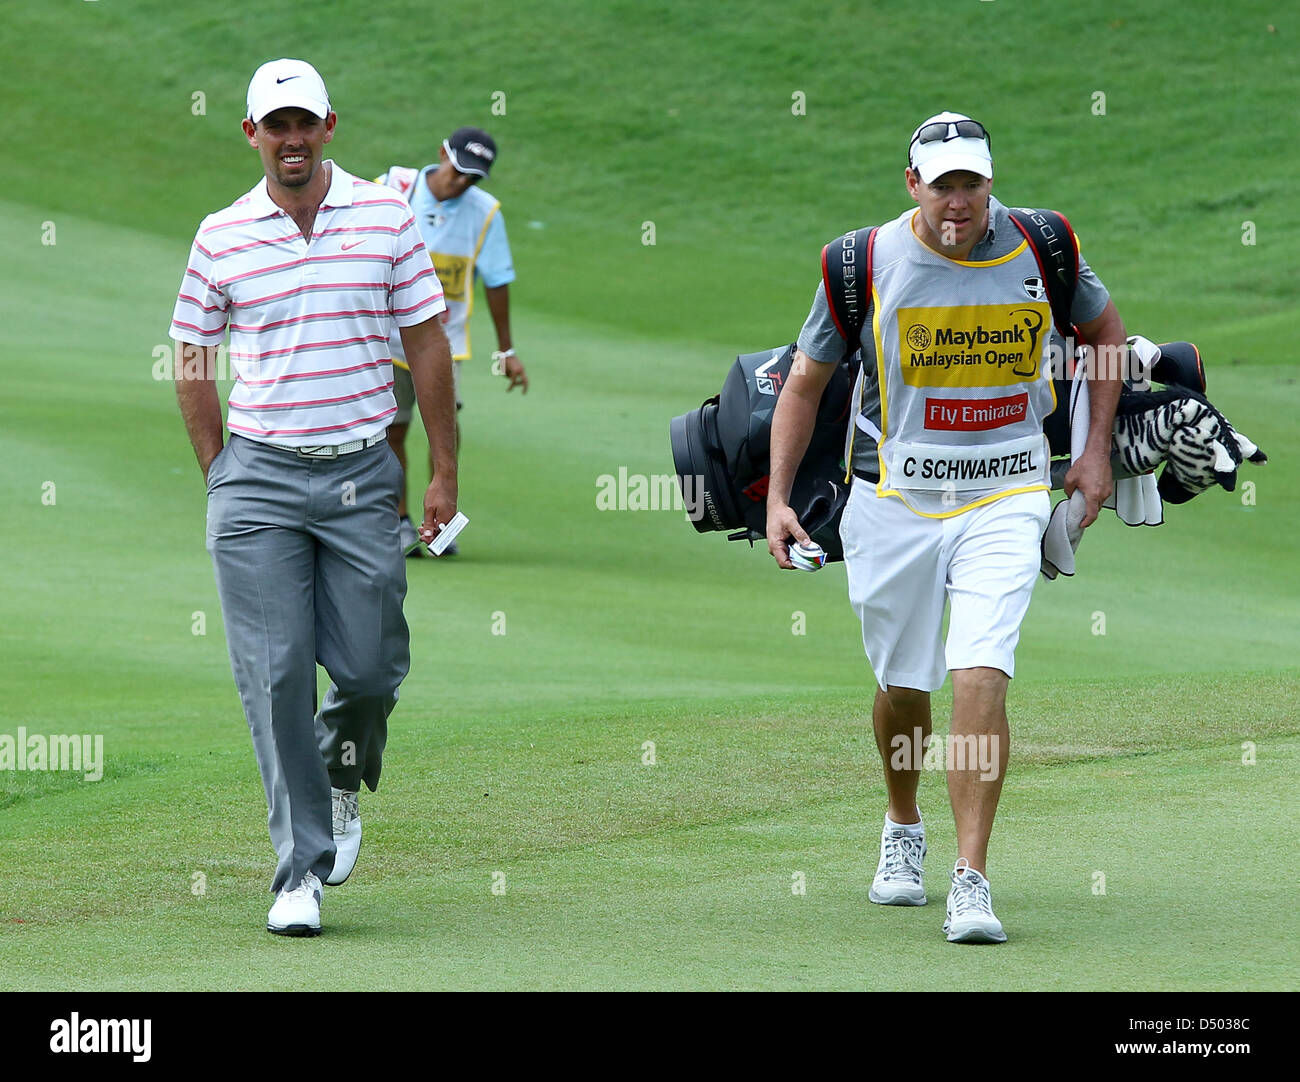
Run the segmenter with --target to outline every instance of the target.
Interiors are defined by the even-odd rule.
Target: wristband
[[[517,356],[513,347],[504,351],[494,351],[491,356],[492,360],[491,371],[494,376],[505,376],[506,374],[504,362],[508,359]]]

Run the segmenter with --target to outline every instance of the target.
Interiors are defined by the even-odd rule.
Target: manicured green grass
[[[266,908],[258,784],[244,749],[210,753],[197,761],[173,754],[151,772],[60,795],[63,828],[11,813],[24,875],[54,878],[5,928],[6,952],[19,965],[10,987],[299,989],[305,954],[345,986],[363,988],[856,988],[881,989],[1288,988],[1295,961],[1275,885],[1290,873],[1286,825],[1299,810],[1293,785],[1300,745],[1293,736],[1260,740],[1257,765],[1245,767],[1233,740],[1154,752],[1072,748],[1067,762],[1049,763],[1030,753],[1007,781],[991,870],[997,908],[1012,936],[1004,951],[961,950],[945,943],[939,929],[954,841],[940,775],[926,775],[920,797],[930,825],[929,906],[919,911],[871,906],[864,897],[875,863],[879,795],[865,730],[845,705],[796,721],[798,702],[787,700],[771,715],[681,717],[670,707],[639,718],[536,718],[403,735],[381,793],[366,798],[367,837],[354,881],[326,892],[327,935],[310,943],[285,943],[257,930]],[[641,764],[639,739],[658,736],[657,766]],[[133,806],[125,815],[117,804],[128,784]]]
[[[0,547],[0,733],[102,733],[105,779],[0,771],[0,988],[292,988],[307,952],[339,988],[1288,988],[1300,960],[1284,906],[1300,775],[1300,588],[1293,569],[1300,479],[1291,453],[1300,394],[1288,340],[1296,282],[1283,180],[1292,154],[1264,123],[1300,86],[1282,15],[1264,3],[1216,13],[1169,3],[1043,9],[1044,25],[1073,45],[1049,74],[1019,47],[1012,5],[733,5],[507,6],[490,21],[462,6],[426,30],[384,13],[350,36],[305,3],[260,12],[258,45],[232,31],[235,18],[145,3],[27,6],[5,22],[9,74],[0,98],[14,125],[0,205],[0,365]],[[1141,531],[1107,518],[1085,538],[1076,579],[1040,584],[1022,635],[1010,706],[1013,747],[989,872],[1010,943],[994,952],[950,948],[938,933],[955,840],[941,775],[924,778],[930,907],[912,912],[867,904],[884,796],[868,715],[871,681],[838,566],[813,576],[780,573],[763,552],[696,535],[678,511],[599,512],[600,475],[669,473],[668,420],[717,390],[732,354],[792,339],[807,309],[819,245],[837,231],[902,210],[902,141],[930,111],[961,104],[993,129],[1001,195],[1066,210],[1132,330],[1201,343],[1216,403],[1272,456],[1247,494],[1214,491]],[[515,335],[535,386],[507,396],[482,357],[466,368],[462,505],[473,521],[457,560],[409,564],[413,669],[393,718],[383,786],[362,798],[367,837],[353,882],[326,895],[324,937],[292,944],[261,932],[271,863],[262,791],[233,684],[203,534],[204,494],[169,386],[151,375],[197,220],[254,184],[258,165],[234,127],[251,67],[283,52],[316,61],[343,117],[333,152],[361,175],[429,157],[443,128],[475,121],[498,133],[504,152],[491,188],[504,202],[517,260]],[[977,65],[922,66],[923,49],[950,42]],[[474,337],[483,352],[492,332],[480,307]],[[492,90],[507,90],[507,116],[489,113]],[[937,729],[946,729],[947,690],[936,696]],[[206,92],[207,115],[190,114],[193,91]],[[1090,113],[1092,91],[1106,91],[1106,115]],[[807,116],[790,113],[795,90],[807,93]]]

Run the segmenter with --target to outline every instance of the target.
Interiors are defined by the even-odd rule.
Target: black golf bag
[[[689,413],[671,419],[670,436],[675,469],[695,529],[702,533],[733,530],[728,539],[756,541],[765,536],[771,419],[792,365],[793,345],[736,357],[720,392]],[[811,439],[793,483],[789,503],[807,532],[827,553],[828,561],[843,560],[839,524],[849,492],[843,455],[848,425],[852,423],[850,398],[860,360],[856,353],[839,364],[823,394]],[[1203,397],[1206,383],[1199,351],[1189,342],[1163,343],[1150,378]],[[1056,380],[1057,407],[1044,425],[1053,460],[1054,487],[1059,487],[1070,455],[1068,412],[1070,381]],[[1148,387],[1126,387],[1120,412],[1130,415],[1143,411],[1147,397],[1153,406],[1168,397],[1167,392],[1154,392]],[[1133,475],[1118,457],[1112,461],[1116,477]]]
[[[702,533],[736,529],[730,539],[754,541],[765,536],[770,426],[776,403],[790,372],[794,347],[790,345],[737,357],[719,394],[707,399],[700,408],[672,419],[669,433],[676,472],[695,529]],[[829,560],[843,559],[838,527],[849,487],[844,483],[843,450],[849,417],[853,369],[840,363],[824,393],[810,441],[791,489],[790,504],[811,537],[827,552]]]

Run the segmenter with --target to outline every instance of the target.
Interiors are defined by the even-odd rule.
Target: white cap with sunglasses
[[[959,170],[972,172],[991,179],[993,175],[990,138],[982,125],[963,114],[945,111],[926,120],[915,131],[909,144],[909,164],[925,184],[929,183],[946,173]]]

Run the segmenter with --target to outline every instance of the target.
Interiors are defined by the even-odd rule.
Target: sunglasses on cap
[[[973,120],[960,120],[958,121],[940,121],[923,126],[913,138],[912,143],[922,145],[934,142],[945,142],[960,138],[981,138],[987,143],[991,153],[991,138],[982,124]],[[950,129],[955,133],[950,135]]]

